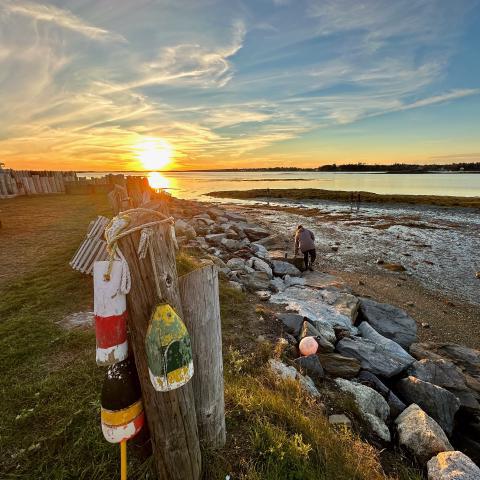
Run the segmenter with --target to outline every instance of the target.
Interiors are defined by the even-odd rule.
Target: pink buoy
[[[314,354],[316,354],[318,349],[318,343],[313,336],[309,336],[304,338],[300,341],[299,348],[301,355],[306,356]]]

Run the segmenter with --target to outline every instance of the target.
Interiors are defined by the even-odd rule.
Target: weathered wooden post
[[[180,292],[184,314],[183,319],[191,335],[195,374],[192,378],[200,441],[205,445],[211,447],[221,447],[225,445],[226,439],[222,346],[218,275],[217,268],[212,264],[198,269],[183,276],[179,280]]]
[[[169,222],[150,227],[153,231],[149,239],[149,251],[144,259],[140,259],[137,253],[141,235],[140,229],[118,240],[118,244],[129,266],[131,277],[131,290],[127,297],[129,316],[130,343],[132,345],[142,390],[146,416],[151,435],[154,459],[159,478],[173,480],[199,480],[201,472],[201,458],[193,393],[193,386],[191,381],[179,388],[166,392],[159,392],[154,389],[149,378],[145,340],[151,316],[155,306],[162,302],[167,303],[174,308],[181,318],[183,313],[179,291],[175,257],[174,241]],[[131,212],[130,217],[129,230],[160,219],[153,213],[145,213]]]

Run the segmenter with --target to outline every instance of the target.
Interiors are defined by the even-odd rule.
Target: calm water
[[[243,190],[273,188],[285,189],[316,188],[331,190],[358,191],[366,191],[381,194],[445,195],[471,197],[480,196],[480,174],[461,173],[409,174],[357,173],[301,172],[165,172],[160,173],[155,172],[148,174],[151,185],[155,188],[162,188],[167,190],[175,196],[181,198],[198,198],[209,192],[223,190]],[[87,172],[78,175],[85,177],[94,177],[103,176],[106,172]],[[142,172],[131,172],[130,175],[147,175]]]

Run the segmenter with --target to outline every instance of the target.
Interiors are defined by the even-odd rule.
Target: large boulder
[[[304,316],[292,313],[281,313],[276,315],[276,318],[285,326],[285,330],[290,334],[296,337],[300,335],[304,321]]]
[[[395,421],[397,427],[399,439],[399,444],[408,450],[423,464],[427,462],[433,456],[441,452],[454,450],[444,432],[435,420],[433,419],[416,404],[412,404],[399,415]]]
[[[397,355],[383,346],[365,338],[355,337],[347,337],[340,340],[337,344],[336,348],[338,352],[345,356],[352,357],[359,360],[363,369],[384,377],[390,378],[404,371],[413,362],[403,355]]]
[[[223,247],[232,252],[239,250],[244,247],[246,246],[246,244],[243,239],[242,241],[232,239],[230,238],[223,238],[220,243]]]
[[[273,273],[277,276],[283,277],[284,275],[297,276],[301,275],[300,270],[293,265],[287,262],[276,260],[272,260],[273,269]]]
[[[427,464],[428,476],[428,480],[480,480],[480,468],[466,455],[459,451],[452,451],[439,453],[436,457],[432,458]]]
[[[181,219],[179,219],[175,221],[175,227],[174,225],[175,233],[178,236],[184,236],[189,240],[194,239],[196,236],[196,232],[193,226]]]
[[[249,247],[252,252],[258,257],[265,259],[269,257],[269,253],[267,249],[262,245],[257,242],[255,243],[251,243]]]
[[[317,355],[311,355],[307,356],[303,356],[296,359],[295,363],[300,370],[302,374],[308,375],[310,377],[315,380],[319,380],[323,378],[325,374],[320,361]]]
[[[243,270],[246,264],[244,259],[235,257],[230,259],[226,262],[226,266],[232,270]]]
[[[397,417],[402,411],[406,409],[406,405],[398,398],[392,390],[388,387],[375,375],[370,372],[363,370],[358,376],[358,380],[359,382],[372,388],[382,395],[388,403],[392,417]]]
[[[237,213],[237,212],[230,211],[226,210],[228,211],[223,212],[223,216],[227,218],[229,220],[237,222],[246,222],[246,218],[245,215]]]
[[[270,282],[270,289],[274,292],[276,293],[281,292],[285,290],[286,286],[282,278],[278,277],[274,277]]]
[[[356,377],[360,369],[360,362],[353,358],[343,356],[337,353],[329,353],[325,354],[318,354],[319,358],[322,365],[327,374],[332,377],[338,377],[350,379]]]
[[[480,405],[474,392],[467,386],[464,375],[459,368],[450,361],[442,359],[425,359],[414,362],[409,368],[407,373],[421,380],[428,382],[446,389],[455,395],[459,400],[462,407],[473,412],[480,412]]]
[[[240,277],[240,281],[244,284],[247,289],[251,291],[264,290],[268,290],[269,285],[270,281],[270,278],[267,273],[263,272],[253,271],[255,272],[245,274]]]
[[[333,306],[337,312],[350,318],[353,326],[355,322],[359,311],[360,301],[357,297],[349,293],[343,292],[335,288],[328,288],[321,291],[321,296],[326,303]],[[307,279],[303,279],[305,283]]]
[[[420,380],[410,375],[408,378],[401,379],[396,386],[398,392],[403,399],[409,403],[414,403],[418,405],[437,422],[448,435],[452,433],[454,422],[454,417],[460,406],[460,402],[452,393],[440,387],[424,381]]]
[[[370,426],[373,432],[381,439],[387,442],[391,440],[390,432],[385,422],[389,418],[390,410],[388,404],[380,394],[367,386],[352,382],[338,377],[335,382],[342,391],[352,394],[359,411],[362,417]]]
[[[310,337],[310,336],[314,337],[318,344],[318,348],[317,353],[329,353],[334,351],[334,345],[325,338],[322,335],[310,322],[304,320],[301,331],[299,335],[299,341],[306,337]]]
[[[269,366],[272,372],[278,377],[285,380],[294,380],[298,381],[302,389],[306,392],[314,397],[320,397],[320,393],[313,382],[310,377],[304,376],[297,371],[294,367],[285,365],[282,361],[271,359],[269,361]]]
[[[270,232],[267,230],[261,227],[253,225],[248,225],[243,228],[244,233],[246,234],[250,241],[254,242],[270,236]]]
[[[217,234],[211,234],[205,235],[205,239],[208,243],[213,244],[219,246],[221,245],[222,240],[226,238],[226,234],[224,233],[221,233]]]
[[[361,298],[360,305],[360,311],[364,319],[378,332],[385,337],[395,341],[403,347],[407,348],[416,341],[417,327],[415,320],[410,317],[405,311],[389,304],[381,303],[365,298]]]
[[[273,277],[273,273],[271,268],[269,264],[265,261],[259,258],[253,257],[252,258],[253,268],[258,271],[262,271],[268,274],[271,279]]]

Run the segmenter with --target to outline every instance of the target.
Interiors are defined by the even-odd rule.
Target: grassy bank
[[[315,200],[330,200],[344,202],[351,202],[353,192],[347,191],[338,191],[306,188],[304,189],[255,189],[243,191],[220,191],[207,193],[210,196],[220,198],[249,199],[263,198],[272,199]],[[399,203],[453,207],[480,208],[480,197],[463,197],[441,196],[413,195],[395,195],[377,194],[369,192],[355,192],[354,201],[357,201],[358,193],[360,194],[360,201],[366,203]]]
[[[91,278],[72,271],[67,263],[83,237],[89,221],[100,213],[108,214],[108,208],[104,197],[63,197],[8,200],[0,204],[3,228],[0,232],[2,246],[8,243],[13,271],[0,284],[0,406],[0,470],[2,479],[106,479],[118,477],[119,450],[104,440],[100,429],[99,398],[104,370],[95,366],[95,333],[90,329],[65,330],[56,323],[69,313],[90,310],[92,306]],[[223,480],[228,473],[235,479],[263,479],[414,480],[420,478],[415,471],[400,464],[397,457],[388,460],[388,477],[382,473],[380,451],[361,439],[362,427],[352,411],[355,431],[333,432],[326,419],[325,407],[341,411],[348,408],[348,398],[332,398],[325,385],[324,406],[305,395],[296,384],[276,381],[264,366],[269,356],[282,356],[282,351],[273,343],[256,341],[259,334],[269,335],[275,327],[267,307],[258,305],[256,298],[231,289],[221,281],[221,299],[225,372],[225,391],[228,439],[226,447],[220,452],[204,452],[205,480]],[[130,479],[154,478],[150,459],[141,460],[131,452],[129,460]],[[180,254],[177,262],[180,274],[195,267],[195,259]],[[18,242],[25,246],[19,252]],[[28,236],[23,230],[28,223]]]

